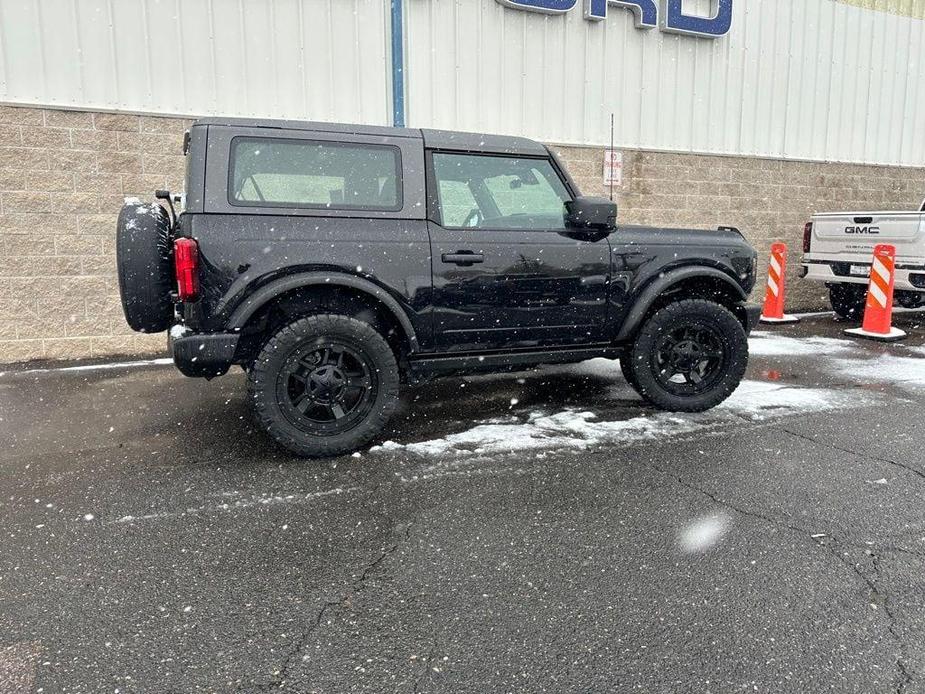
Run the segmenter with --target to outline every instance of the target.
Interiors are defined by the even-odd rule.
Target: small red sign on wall
[[[610,185],[621,186],[623,181],[623,155],[621,151],[613,150],[605,150],[604,155],[603,176],[605,185],[610,186]]]

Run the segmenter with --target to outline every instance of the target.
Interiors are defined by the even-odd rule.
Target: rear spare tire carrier
[[[171,294],[174,288],[174,274],[172,264],[172,226],[167,211],[158,204],[150,203],[131,202],[124,205],[120,212],[117,224],[117,268],[122,307],[127,322],[134,331],[150,333],[160,332],[169,328],[173,320],[174,310]]]

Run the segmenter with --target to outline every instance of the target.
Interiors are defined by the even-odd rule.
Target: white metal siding
[[[390,122],[389,3],[379,0],[0,0],[0,102],[181,114],[257,116],[386,124]]]
[[[610,112],[615,113],[617,145],[667,150],[907,165],[925,165],[925,21],[925,0],[736,0],[731,35],[718,41],[636,29],[631,12],[612,5],[606,22],[585,21],[580,6],[564,16],[538,15],[504,7],[495,0],[405,0],[408,125],[525,134],[550,142],[605,145],[609,140]],[[390,120],[389,0],[0,0],[0,102],[194,115],[227,114],[389,124]],[[711,0],[685,0],[687,9],[704,12]]]
[[[610,138],[610,113],[615,113],[617,145],[666,150],[908,165],[925,165],[925,88],[923,20],[912,16],[876,11],[833,0],[736,0],[731,34],[717,41],[636,29],[631,12],[612,5],[606,22],[584,21],[580,6],[563,17],[508,9],[494,0],[407,0],[408,125],[523,134],[551,142],[606,145]],[[697,0],[684,6],[703,13],[710,0]]]

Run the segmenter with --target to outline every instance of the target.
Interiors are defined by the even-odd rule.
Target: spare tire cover
[[[174,274],[172,266],[170,220],[166,210],[156,203],[146,204],[125,204],[119,215],[117,226],[117,267],[122,306],[127,322],[133,330],[141,332],[160,332],[170,327],[173,316],[171,293],[174,287]]]

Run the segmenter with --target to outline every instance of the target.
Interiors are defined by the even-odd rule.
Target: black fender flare
[[[227,321],[228,329],[240,330],[253,315],[269,301],[295,289],[316,285],[343,287],[363,292],[384,306],[398,322],[408,342],[411,352],[419,351],[418,339],[410,320],[398,301],[388,292],[371,281],[351,275],[334,272],[315,272],[299,273],[274,280],[257,290],[236,307]]]
[[[714,268],[700,265],[679,268],[666,272],[647,285],[635,299],[632,307],[625,318],[616,338],[618,342],[628,340],[641,325],[646,315],[659,296],[679,283],[692,278],[707,278],[721,280],[733,290],[741,302],[748,301],[748,295],[742,287],[731,277],[726,273]]]

